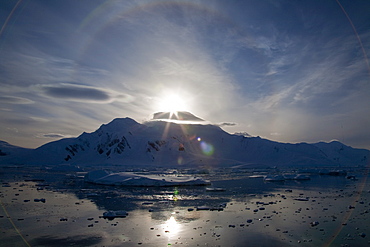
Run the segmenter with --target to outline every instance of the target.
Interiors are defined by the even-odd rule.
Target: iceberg
[[[84,178],[85,182],[103,185],[131,186],[149,187],[162,186],[198,186],[209,185],[211,182],[200,177],[189,176],[173,175],[162,175],[144,174],[140,174],[129,172],[123,172],[113,173],[103,170],[98,170],[96,171],[92,171],[86,174]]]

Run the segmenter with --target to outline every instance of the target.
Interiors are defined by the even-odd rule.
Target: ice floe
[[[172,175],[163,175],[141,174],[126,172],[111,173],[104,170],[96,170],[98,171],[93,171],[86,174],[84,180],[90,183],[105,185],[133,186],[182,186],[186,185],[191,186],[204,185],[208,185],[211,183],[209,181],[199,177],[190,176]]]

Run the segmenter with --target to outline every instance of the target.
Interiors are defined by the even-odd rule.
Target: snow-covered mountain
[[[27,152],[31,152],[31,149],[24,148],[15,146],[8,143],[4,141],[0,141],[0,161],[2,160],[1,158],[5,159],[5,158],[23,155],[27,153]]]
[[[9,164],[49,165],[68,164],[83,166],[88,165],[103,165],[110,164],[126,166],[182,166],[187,165],[214,166],[257,165],[280,166],[344,166],[365,165],[369,162],[370,150],[355,149],[338,142],[309,144],[305,143],[294,144],[280,143],[257,137],[249,137],[238,135],[233,135],[223,131],[220,127],[202,122],[196,123],[159,121],[153,120],[141,124],[130,118],[119,118],[101,126],[95,132],[82,134],[76,138],[69,138],[51,142],[33,150],[12,148],[17,151],[13,153],[6,149],[0,148],[5,155],[0,156],[0,164]],[[2,141],[2,147],[7,145]]]

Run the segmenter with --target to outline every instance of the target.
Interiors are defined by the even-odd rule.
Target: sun
[[[165,93],[164,96],[159,99],[159,103],[158,105],[159,111],[168,112],[172,112],[183,111],[187,110],[187,106],[186,102],[179,94],[175,93]]]

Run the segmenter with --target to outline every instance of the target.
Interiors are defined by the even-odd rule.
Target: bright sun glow
[[[168,93],[164,95],[164,97],[159,100],[159,111],[167,112],[171,112],[182,111],[187,110],[187,107],[185,101],[182,97],[177,94],[173,93]]]

